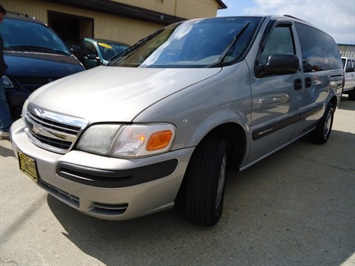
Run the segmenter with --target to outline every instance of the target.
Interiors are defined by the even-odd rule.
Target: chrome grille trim
[[[24,118],[27,126],[25,130],[28,136],[34,144],[40,147],[57,153],[64,154],[72,148],[80,134],[89,123],[87,120],[62,114],[55,113],[37,106],[31,103],[27,107]]]

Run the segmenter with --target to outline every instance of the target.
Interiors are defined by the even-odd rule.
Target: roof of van
[[[35,22],[40,24],[47,25],[47,24],[42,21],[39,20],[34,17],[32,17],[27,14],[26,14],[15,12],[8,11],[6,14],[6,19],[8,18],[12,19],[16,19],[28,21]]]

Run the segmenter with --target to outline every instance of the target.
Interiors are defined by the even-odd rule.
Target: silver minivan
[[[330,135],[335,111],[342,93],[344,81],[341,57],[332,37],[304,21],[288,16],[256,16],[252,17],[226,17],[197,19],[176,23],[159,30],[112,58],[108,66],[100,66],[48,84],[33,93],[24,105],[21,118],[12,125],[11,138],[21,171],[27,175],[50,194],[76,209],[91,216],[111,220],[123,220],[146,215],[173,207],[176,202],[181,202],[185,208],[188,219],[201,226],[212,226],[218,221],[222,213],[226,174],[228,170],[239,171],[245,169],[306,134],[315,143],[325,143]]]

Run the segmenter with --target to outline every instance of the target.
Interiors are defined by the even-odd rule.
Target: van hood
[[[84,70],[84,68],[80,62],[73,55],[59,54],[38,53],[28,52],[14,52],[4,51],[4,58],[5,62],[8,66],[6,73],[6,75],[17,77],[38,77],[59,78]]]
[[[42,108],[55,112],[86,119],[92,123],[99,122],[130,122],[142,111],[157,102],[183,89],[217,74],[222,68],[180,69],[142,68],[129,68],[106,66],[100,66],[64,78],[53,82],[46,85],[37,90],[30,96],[29,101]]]

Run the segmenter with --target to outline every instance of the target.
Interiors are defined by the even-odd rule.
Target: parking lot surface
[[[336,112],[332,135],[326,145],[316,145],[308,142],[306,138],[301,139],[248,169],[238,174],[229,174],[223,215],[219,223],[211,228],[198,227],[188,222],[179,208],[124,222],[104,221],[81,214],[46,193],[18,170],[18,164],[8,140],[0,140],[0,265],[262,265],[355,265],[355,102],[348,101],[344,96]]]

